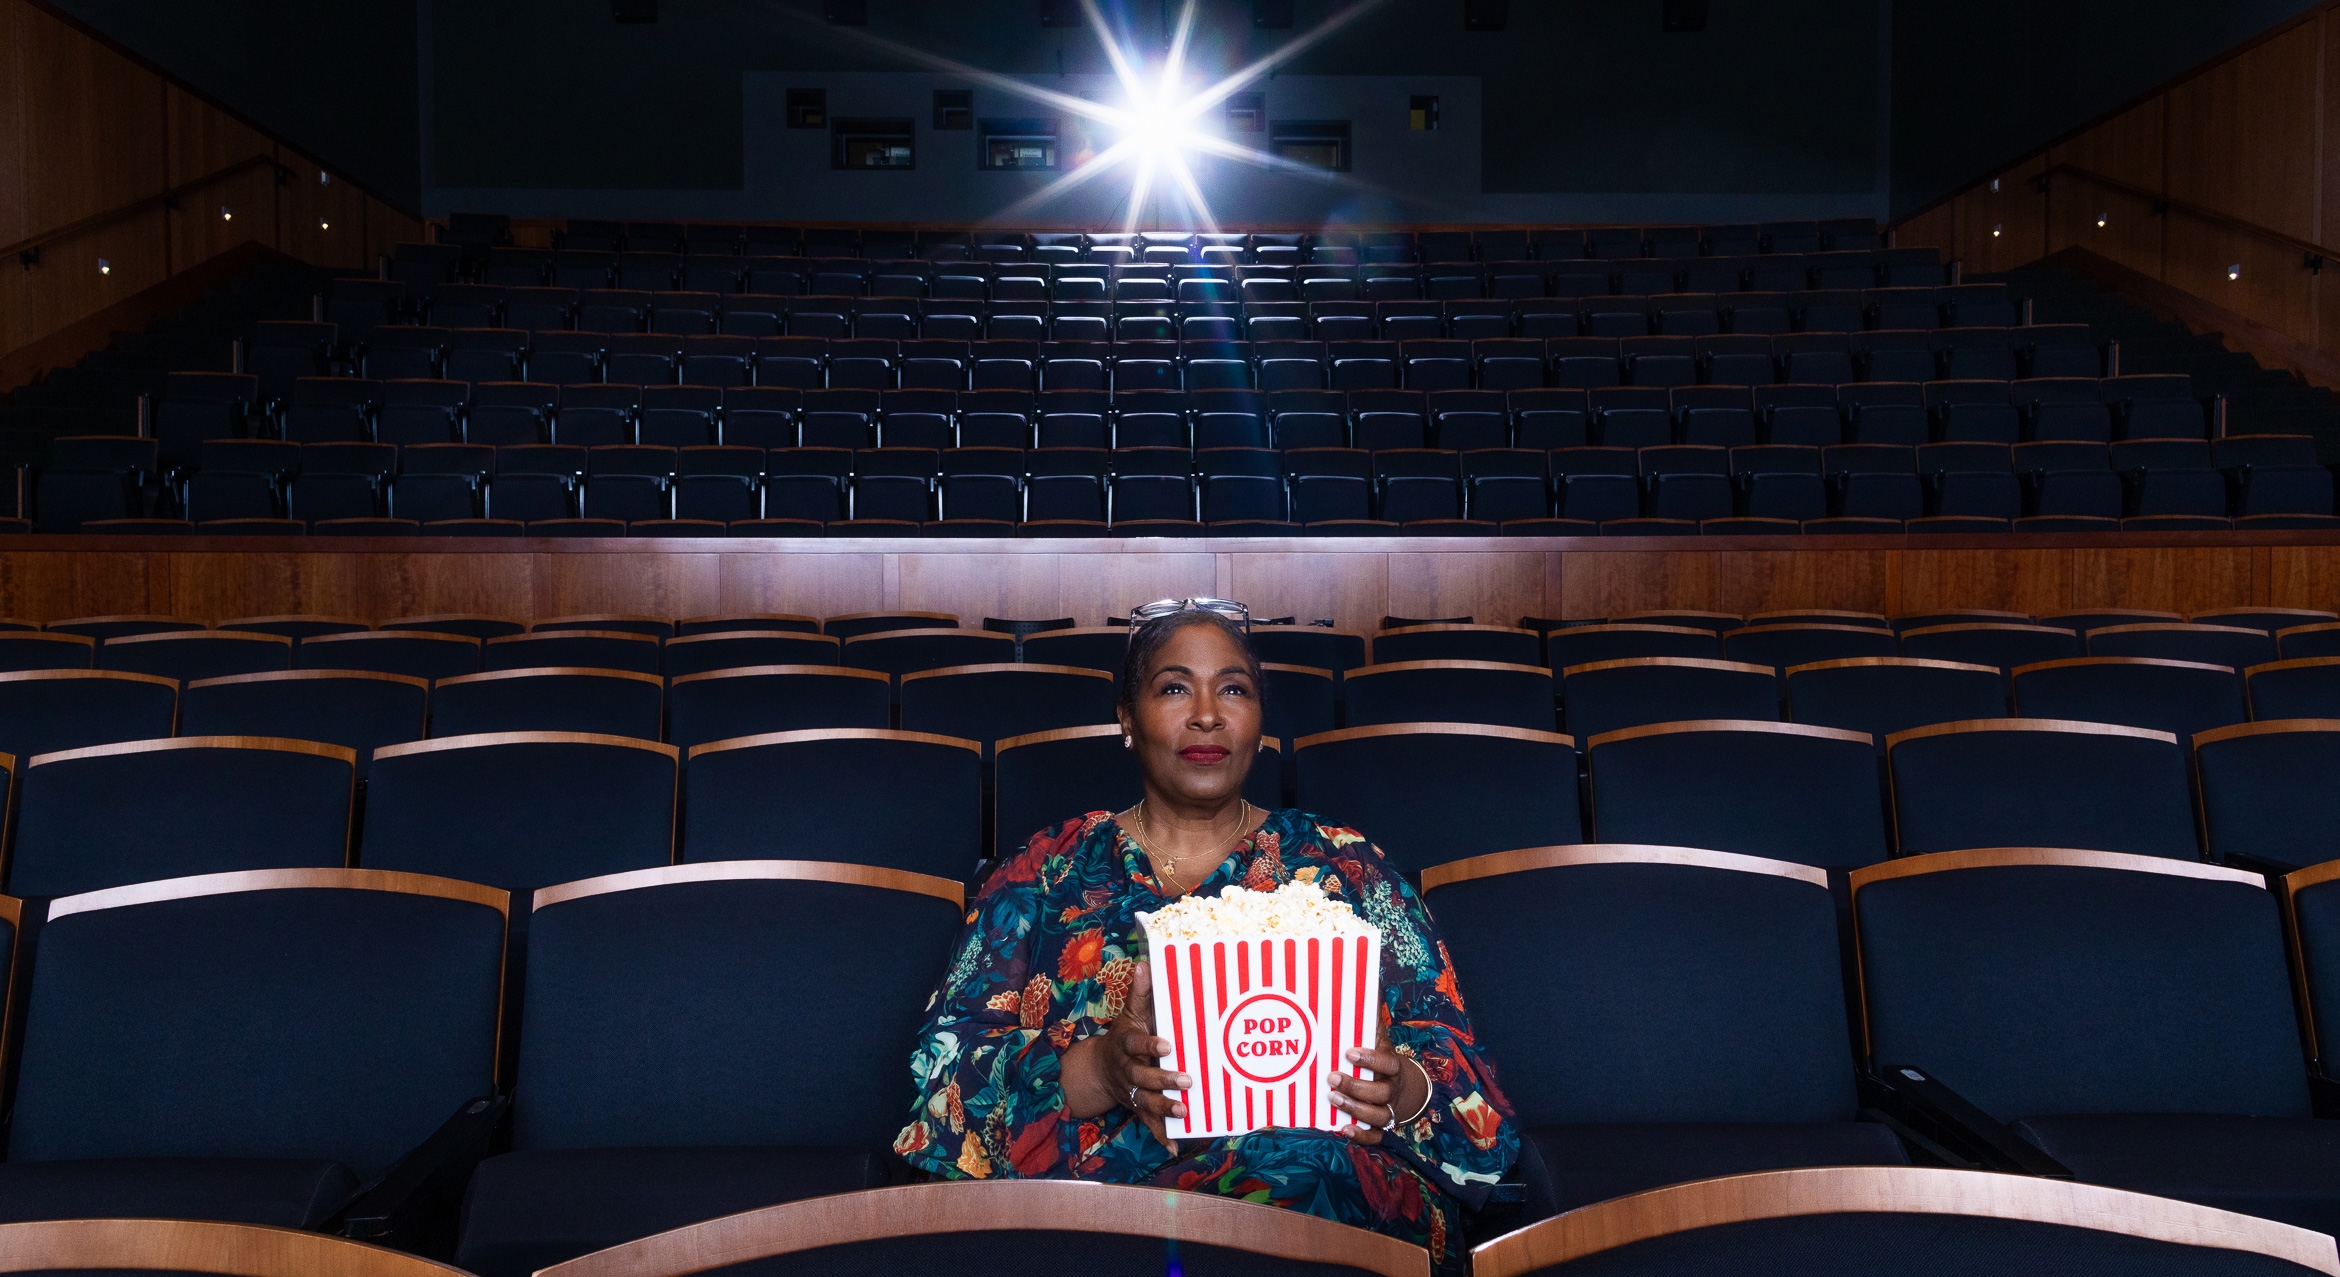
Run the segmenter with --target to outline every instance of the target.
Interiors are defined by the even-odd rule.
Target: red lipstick
[[[1230,756],[1231,751],[1222,746],[1212,745],[1197,745],[1180,749],[1179,756],[1184,760],[1199,764],[1214,765],[1223,761]]]

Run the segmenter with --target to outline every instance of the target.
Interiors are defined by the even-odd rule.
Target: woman
[[[1474,1039],[1442,944],[1414,892],[1362,836],[1293,809],[1265,813],[1240,797],[1261,738],[1260,665],[1240,627],[1214,611],[1175,605],[1132,631],[1118,718],[1142,771],[1144,799],[1123,813],[1094,812],[1037,835],[992,875],[972,905],[956,960],[934,996],[912,1065],[921,1097],[894,1150],[919,1168],[952,1178],[1077,1178],[1210,1192],[1292,1208],[1390,1234],[1427,1247],[1441,1271],[1462,1271],[1461,1209],[1478,1206],[1519,1149],[1507,1106]],[[1213,896],[1230,884],[1265,891],[1292,879],[1315,881],[1382,932],[1382,1032],[1378,1048],[1348,1053],[1374,1080],[1335,1074],[1324,1080],[1331,1102],[1354,1121],[1340,1133],[1282,1128],[1202,1142],[1168,1140],[1164,1121],[1185,1111],[1165,1094],[1192,1082],[1157,1066],[1171,1045],[1153,1031],[1144,937],[1134,916],[1191,891]]]

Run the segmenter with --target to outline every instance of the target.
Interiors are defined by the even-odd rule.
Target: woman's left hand
[[[1376,1145],[1382,1141],[1382,1127],[1400,1116],[1411,1116],[1423,1110],[1427,1085],[1426,1072],[1408,1059],[1393,1051],[1385,1034],[1373,1049],[1350,1049],[1346,1054],[1347,1062],[1367,1068],[1376,1076],[1371,1080],[1336,1072],[1328,1077],[1332,1104],[1358,1121],[1343,1133],[1359,1145]]]

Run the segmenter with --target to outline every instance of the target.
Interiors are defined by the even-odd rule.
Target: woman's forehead
[[[1247,671],[1248,666],[1240,647],[1215,626],[1199,622],[1182,626],[1170,635],[1154,653],[1149,663],[1148,675],[1172,666],[1180,666],[1198,673],[1208,673],[1231,669]]]

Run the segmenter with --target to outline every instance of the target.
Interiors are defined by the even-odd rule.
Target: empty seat
[[[2090,657],[2042,662],[2012,670],[2016,714],[2032,717],[2113,723],[2171,733],[2183,742],[2199,731],[2248,720],[2241,674],[2230,667],[2152,658]]]
[[[1541,662],[1540,638],[1531,631],[1503,626],[1427,624],[1380,631],[1373,636],[1372,652],[1375,663],[1440,660],[1483,661],[1533,665]]]
[[[1598,661],[1568,666],[1560,670],[1565,726],[1581,739],[1646,724],[1710,719],[1779,720],[1778,678],[1773,667],[1720,660],[1665,657]],[[1556,660],[1559,635],[1554,635]]]
[[[691,863],[744,859],[806,845],[835,860],[959,880],[973,874],[982,852],[981,811],[982,751],[974,741],[886,729],[826,729],[777,732],[719,740],[690,748],[685,768],[685,790],[691,817],[684,830],[680,859]],[[917,802],[902,802],[905,792],[920,795]]]
[[[656,675],[661,670],[661,644],[655,636],[616,630],[554,630],[489,639],[482,647],[482,669],[487,671],[558,667],[617,670]]]
[[[1538,1218],[1661,1184],[1783,1167],[1905,1163],[1908,1157],[1888,1126],[1862,1121],[1838,968],[1836,911],[1822,870],[1775,860],[1677,847],[1597,845],[1510,851],[1424,871],[1425,900],[1439,922],[1458,977],[1470,990],[1473,1032],[1506,1063],[1503,1082],[1526,1143],[1516,1175],[1526,1183],[1525,1219]]]
[[[470,1183],[457,1257],[480,1274],[522,1274],[610,1245],[790,1198],[881,1187],[902,1104],[891,1071],[915,1046],[918,1012],[958,930],[962,888],[934,878],[807,861],[759,860],[652,870],[560,886],[538,894],[529,930],[528,990],[521,1031],[536,1047],[521,1057],[511,1150],[483,1163]],[[741,1005],[789,1005],[843,982],[857,992],[836,1017],[837,1053],[814,1060],[790,1049],[784,1018],[739,1015]],[[818,1078],[826,1099],[814,1107],[787,1100]]]
[[[993,664],[1013,661],[1016,641],[1010,636],[974,630],[889,628],[885,630],[845,637],[841,653],[843,664],[851,668],[868,669],[894,675],[961,665]]]
[[[1918,1070],[2004,1128],[1999,1138],[2036,1149],[2076,1179],[2262,1215],[2312,1229],[2340,1226],[2340,1187],[2330,1175],[2332,1138],[2313,1117],[2277,902],[2258,875],[2192,863],[2031,845],[1891,862],[1851,876],[1869,1054],[1881,1073]]]
[[[840,662],[840,641],[824,635],[773,630],[742,630],[732,631],[717,630],[686,634],[663,644],[663,671],[669,677],[752,666],[781,665],[828,665]]]
[[[2198,854],[2184,748],[2168,733],[2101,723],[2024,718],[1943,723],[1896,733],[1886,742],[1899,854],[1995,847],[2074,847],[2194,859]]]
[[[348,862],[355,754],[343,746],[273,738],[188,736],[164,740],[145,740],[44,754],[22,764],[8,890],[21,896],[57,896],[195,874],[306,867],[341,868]]]
[[[1581,842],[1583,825],[1575,781],[1578,755],[1572,738],[1551,732],[1448,722],[1420,722],[1344,729],[1295,741],[1296,802],[1303,810],[1332,814],[1373,841],[1396,866],[1407,871],[1504,850]],[[1461,811],[1474,813],[1470,820],[1453,819]]]
[[[326,867],[185,878],[52,901],[31,988],[1,1207],[11,1219],[134,1216],[222,1219],[287,1228],[322,1228],[402,1158],[434,1139],[459,1147],[488,1138],[502,1109],[493,1099],[507,904],[503,893],[468,883]],[[180,1250],[170,1265],[202,1268],[202,1261]],[[296,1270],[319,1260],[286,1256]]]
[[[1112,722],[1115,714],[1115,679],[1099,671],[1069,666],[1029,664],[973,664],[904,672],[900,679],[900,721],[904,730],[980,742],[987,758],[993,742],[1012,736]]]
[[[293,670],[208,679],[187,683],[179,701],[179,733],[189,737],[272,737],[331,743],[352,750],[358,779],[365,778],[373,748],[423,739],[429,689],[427,680],[403,675],[351,670]]]
[[[2005,716],[2007,705],[2006,674],[1993,666],[1903,657],[1869,658],[1821,662],[1788,668],[1784,674],[1791,721],[1870,734],[1880,752],[1891,734],[1937,723]]]
[[[558,882],[668,864],[673,852],[677,749],[649,740],[560,732],[515,732],[420,741],[377,749],[370,769],[362,841],[365,866],[454,877],[525,893]]]
[[[2073,630],[2051,626],[1974,622],[1919,627],[1901,631],[1902,654],[1916,658],[1989,665],[2005,670],[2028,664],[2082,656],[2082,640]]]
[[[1341,688],[1347,704],[1347,723],[1352,726],[1424,722],[1476,723],[1548,732],[1554,727],[1552,672],[1541,666],[1465,660],[1421,660],[1376,664],[1345,672]]]
[[[1554,631],[1547,637],[1550,668],[1563,671],[1571,666],[1606,661],[1660,657],[1720,658],[1720,637],[1715,629],[1674,623],[1675,618],[1661,617],[1646,623],[1631,622],[1573,627]],[[1734,629],[1740,618],[1729,617]]]
[[[1863,732],[1779,722],[1708,720],[1647,725],[1594,736],[1586,742],[1593,841],[1707,848],[1830,868],[1853,868],[1886,858],[1888,842],[1873,739]]]
[[[295,666],[302,669],[364,670],[430,679],[480,672],[481,640],[466,635],[419,630],[393,630],[394,622],[385,622],[382,630],[361,633],[323,636],[303,641],[295,651]]]
[[[2206,731],[2193,738],[2205,842],[2210,856],[2239,867],[2288,871],[2332,859],[2325,799],[2340,776],[2340,723],[2328,718],[2292,718],[2235,725]]]
[[[107,640],[96,651],[97,668],[148,674],[185,681],[231,675],[285,670],[290,666],[293,641],[278,635],[230,631],[199,631],[125,636]]]
[[[21,768],[39,755],[121,742],[148,740],[170,736],[176,715],[178,685],[171,679],[126,672],[60,669],[0,673],[0,752],[13,756]]]
[[[2244,671],[2252,719],[2260,721],[2309,718],[2340,718],[2340,657],[2310,657],[2267,663]]]
[[[830,665],[765,665],[714,670],[673,676],[668,693],[668,741],[686,750],[708,742],[777,732],[846,728],[883,728],[890,725],[891,681],[885,674]]]
[[[958,626],[958,618],[951,614],[924,612],[873,612],[830,616],[821,623],[820,632],[843,640],[886,631],[921,629],[954,628]]]
[[[655,675],[619,670],[549,667],[497,671],[440,680],[431,694],[431,735],[439,737],[505,732],[566,732],[657,740],[661,736],[664,681]]]
[[[1794,623],[1764,623],[1725,632],[1722,637],[1726,659],[1784,669],[1790,666],[1861,657],[1895,656],[1899,651],[1892,631],[1857,625]]]
[[[2086,639],[2089,656],[2146,657],[2220,665],[2241,669],[2276,660],[2276,645],[2272,634],[2260,628],[2202,624],[2155,624],[2105,626],[2089,630]]]
[[[89,669],[93,667],[97,641],[84,635],[44,633],[25,631],[0,631],[0,672],[58,669]]]

